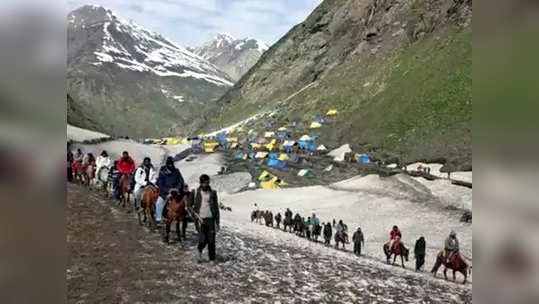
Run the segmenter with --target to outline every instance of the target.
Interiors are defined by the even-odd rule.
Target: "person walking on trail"
[[[83,160],[84,156],[84,153],[80,150],[82,149],[78,148],[76,153],[75,156],[75,160],[80,164],[78,165],[82,165]]]
[[[445,255],[446,263],[449,264],[452,256],[459,251],[459,242],[457,238],[456,232],[452,230],[450,233],[450,235],[446,238],[444,246]]]
[[[193,202],[193,210],[196,215],[196,218],[200,221],[199,238],[198,248],[199,254],[199,261],[202,261],[202,253],[205,247],[208,246],[208,255],[210,261],[215,261],[216,257],[216,248],[215,244],[216,234],[220,228],[220,213],[219,213],[217,192],[210,187],[210,178],[207,174],[200,175],[200,186],[191,192],[191,202]]]
[[[323,233],[324,237],[324,244],[329,246],[330,245],[330,241],[332,236],[332,226],[330,222],[329,222],[325,225]]]
[[[183,177],[178,169],[175,167],[173,158],[169,156],[166,160],[165,165],[160,168],[159,175],[157,181],[157,185],[159,188],[159,196],[156,203],[155,218],[157,222],[161,222],[162,218],[162,214],[164,207],[166,198],[170,190],[174,188],[177,189],[184,189],[185,185]]]
[[[275,219],[277,226],[275,226],[279,229],[280,228],[280,224],[281,220],[282,220],[281,215],[280,213],[277,213],[276,217],[275,215]]]
[[[134,172],[135,168],[135,162],[129,155],[127,151],[124,151],[121,158],[119,159],[117,163],[116,168],[118,171],[117,180],[113,182],[117,185],[119,184],[119,179],[121,175],[125,174],[129,176]],[[118,187],[116,187],[115,195],[118,200],[120,195],[120,194],[118,190]]]
[[[423,236],[421,236],[416,242],[414,249],[414,254],[416,261],[416,266],[415,270],[420,272],[421,267],[424,265],[426,252],[426,242]]]
[[[145,157],[142,164],[139,166],[135,172],[135,178],[134,176],[135,182],[134,193],[135,197],[134,204],[134,209],[137,210],[138,204],[141,200],[142,194],[146,186],[151,185],[155,185],[157,179],[157,175],[149,157]]]
[[[72,165],[74,158],[74,156],[70,149],[69,151],[69,147],[68,145],[67,154],[67,180],[68,182],[72,182],[73,180],[73,174]]]
[[[119,171],[117,170],[117,166],[118,162],[119,161],[115,160],[109,172],[109,181],[112,181],[112,189],[114,196],[117,193],[119,184]]]
[[[364,236],[362,231],[360,227],[358,227],[356,231],[353,235],[354,249],[354,253],[359,256],[361,255],[361,249],[363,244],[364,247]]]

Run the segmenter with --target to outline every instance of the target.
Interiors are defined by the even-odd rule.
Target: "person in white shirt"
[[[157,175],[149,157],[145,157],[142,164],[136,169],[134,178],[135,180],[134,192],[135,196],[135,205],[134,207],[136,211],[140,201],[143,193],[146,186],[151,185],[155,185],[157,179]]]
[[[101,154],[96,158],[96,180],[100,183],[102,179],[101,176],[101,168],[105,168],[109,169],[111,164],[111,160],[106,150],[103,150]],[[108,170],[107,172],[106,171],[108,177]]]
[[[216,257],[215,239],[216,234],[219,230],[219,223],[220,217],[217,194],[216,191],[212,190],[210,186],[210,178],[207,174],[200,175],[200,185],[198,189],[192,191],[191,196],[191,202],[193,202],[193,208],[197,218],[200,222],[199,235],[199,242],[198,246],[199,254],[199,260],[202,261],[202,253],[205,247],[208,246],[209,261],[215,261]]]

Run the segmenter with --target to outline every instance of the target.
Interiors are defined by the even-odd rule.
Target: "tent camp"
[[[268,166],[275,167],[281,169],[287,168],[286,167],[286,162],[278,160],[279,159],[269,159],[267,163]]]
[[[268,132],[265,132],[264,137],[269,138],[273,137],[274,135],[275,137],[275,132],[270,131],[266,131]]]
[[[309,125],[309,129],[316,129],[321,127],[322,126],[321,123],[317,122],[312,122],[310,126]]]
[[[370,157],[366,155],[360,155],[358,159],[358,163],[370,163],[371,161]]]
[[[257,142],[259,144],[267,144],[269,141],[265,138],[262,137],[258,139]]]
[[[278,153],[269,153],[269,159],[276,159],[274,160],[278,159],[279,155]]]
[[[309,143],[308,141],[304,141],[302,140],[298,142],[298,147],[301,149],[309,149]]]
[[[268,154],[268,152],[258,152],[257,154],[256,152],[255,158],[259,159],[264,158],[266,158]]]
[[[212,153],[216,151],[215,150],[219,145],[219,143],[213,142],[206,142],[208,143],[204,143],[203,148],[204,146],[204,152],[208,153]]]
[[[312,138],[308,135],[304,135],[298,140],[303,141],[310,141],[311,139]]]
[[[319,145],[321,146],[318,146],[316,150],[319,151],[327,151],[327,148],[323,145]]]
[[[307,169],[303,169],[298,172],[298,176],[305,177],[313,177],[313,175],[312,171],[311,171]]]
[[[338,112],[336,109],[331,109],[325,114],[328,116],[333,116],[339,113]]]
[[[289,158],[288,154],[285,153],[281,153],[278,158],[279,160],[284,161],[291,159]]]
[[[265,169],[259,176],[258,179],[260,181],[265,180],[265,179],[270,177],[269,171],[268,173]]]
[[[282,185],[283,186],[287,184],[286,183],[278,178],[278,177],[275,176],[270,179],[270,180],[263,182],[260,183],[260,187],[263,189],[280,189]]]

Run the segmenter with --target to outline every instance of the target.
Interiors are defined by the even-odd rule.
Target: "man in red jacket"
[[[399,229],[395,224],[390,232],[389,236],[390,240],[389,239],[390,251],[396,242],[399,242],[402,237],[402,235]]]
[[[122,152],[122,156],[118,161],[116,169],[117,169],[119,173],[117,176],[117,180],[123,174],[131,175],[134,172],[135,168],[135,162],[129,155],[127,151]],[[117,187],[114,191],[116,197],[119,198],[119,194],[118,189]],[[118,181],[115,181],[114,185],[118,185]]]

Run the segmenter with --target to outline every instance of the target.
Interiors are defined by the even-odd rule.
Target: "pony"
[[[153,229],[156,225],[154,216],[156,207],[156,202],[159,196],[159,188],[154,186],[147,186],[144,190],[142,195],[140,204],[141,208],[137,212],[138,221],[141,226],[148,220],[148,228]],[[141,214],[145,215],[141,222]]]
[[[467,283],[467,277],[469,272],[471,275],[471,269],[458,252],[457,252],[451,256],[449,263],[447,263],[443,253],[442,251],[437,254],[436,261],[431,271],[431,272],[435,278],[437,273],[440,266],[443,265],[445,267],[443,273],[446,280],[447,280],[447,270],[452,268],[453,274],[453,281],[456,281],[456,271],[460,272],[464,277],[463,284]]]
[[[101,167],[97,173],[96,184],[96,186],[100,186],[102,190],[107,191],[107,189],[109,181],[109,175],[110,169],[107,167]]]
[[[257,215],[257,210],[253,210],[251,213],[251,222],[255,222],[253,221],[258,220]]]
[[[407,263],[409,259],[409,249],[405,247],[403,243],[399,240],[394,242],[392,247],[390,248],[389,242],[384,244],[383,246],[383,250],[386,256],[387,262],[387,264],[390,264],[390,259],[393,254],[394,256],[392,265],[395,265],[395,262],[398,255],[401,257],[401,263],[403,268],[405,268],[404,261],[405,259]]]
[[[91,162],[85,166],[83,174],[84,176],[84,181],[87,187],[95,186],[95,163]]]
[[[170,191],[169,197],[163,213],[164,219],[164,228],[162,231],[163,241],[167,244],[169,243],[169,239],[170,227],[172,222],[176,221],[176,230],[179,242],[182,243],[182,235],[184,239],[185,237],[186,215],[186,206],[190,204],[188,203],[189,196],[187,192],[179,191],[174,189]],[[182,224],[182,230],[180,230],[180,221]]]
[[[118,192],[119,190],[120,195],[120,199],[118,204],[125,208],[126,206],[129,202],[131,189],[131,185],[130,176],[127,174],[122,174],[119,179]]]

